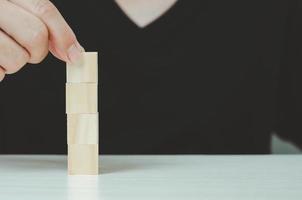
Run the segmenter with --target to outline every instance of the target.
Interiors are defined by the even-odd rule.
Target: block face
[[[79,62],[74,64],[67,64],[67,69],[66,73],[67,77],[67,82],[70,83],[97,83],[98,81],[98,56],[97,52],[83,52],[83,56],[82,54],[83,59]]]
[[[99,131],[98,133],[99,128],[98,126],[99,122],[98,113],[94,114],[71,114],[67,115],[67,143],[70,144],[98,144],[98,137]]]
[[[98,158],[99,160],[98,151],[98,145],[96,144],[80,145],[82,144],[77,144],[73,145],[68,145],[68,173],[71,175],[98,175]]]
[[[98,96],[97,92],[98,92],[97,84],[91,83],[67,83],[66,86],[66,112],[67,114],[71,114],[84,113],[82,114],[89,113],[98,113]]]
[[[67,64],[66,102],[67,124],[68,162],[68,173],[71,175],[98,175],[99,154],[98,149],[99,149],[98,142],[99,127],[98,100],[98,56],[97,52],[83,52],[82,59],[79,63]]]

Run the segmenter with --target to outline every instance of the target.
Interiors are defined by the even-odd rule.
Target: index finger
[[[74,33],[61,14],[55,6],[48,0],[11,0],[9,1],[23,8],[29,12],[40,18],[46,25],[49,31],[50,41],[49,47],[51,52],[58,58],[67,62],[73,62],[80,57],[81,52],[84,50],[78,42]]]

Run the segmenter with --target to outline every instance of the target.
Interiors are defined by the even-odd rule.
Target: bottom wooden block
[[[98,150],[98,144],[75,144],[73,145],[68,145],[68,174],[71,175],[98,175],[98,157],[99,159]]]

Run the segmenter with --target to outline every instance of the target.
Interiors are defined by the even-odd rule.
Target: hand
[[[74,62],[79,59],[82,51],[84,50],[77,40],[75,35],[58,10],[49,0],[0,0],[0,81],[4,78],[5,74],[11,74],[16,72],[22,68],[27,63],[31,63],[35,64],[40,62],[45,58],[49,51],[56,57],[66,62]]]

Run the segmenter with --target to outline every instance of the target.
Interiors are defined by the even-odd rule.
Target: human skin
[[[115,2],[123,11],[138,27],[143,28],[145,27],[160,17],[175,4],[178,0],[125,0],[115,0]]]
[[[48,0],[0,0],[0,81],[2,81],[6,74],[11,74],[19,71],[22,67],[28,63],[36,64],[41,62],[45,58],[49,51],[56,57],[61,60],[67,62],[76,62],[81,56],[81,52],[85,51],[79,43],[74,33],[70,27],[66,22],[56,7]]]

